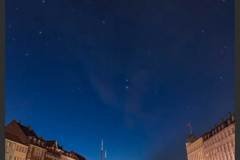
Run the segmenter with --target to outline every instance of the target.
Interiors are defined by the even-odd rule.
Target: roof
[[[21,124],[22,123],[15,121],[17,120],[13,120],[11,123],[6,126],[5,127],[5,137],[11,140],[24,144],[31,144],[47,149],[49,154],[55,156],[59,156],[63,153],[62,152],[66,153],[70,153],[71,156],[78,160],[84,160],[86,159],[82,156],[73,151],[69,152],[64,150],[62,146],[58,145],[57,141],[55,140],[46,140],[43,138],[38,136],[32,128]],[[57,150],[56,149],[55,147],[57,147],[57,149],[59,149],[61,150]],[[50,148],[52,148],[53,146],[53,149]]]
[[[206,140],[210,138],[220,132],[224,129],[232,124],[236,123],[235,122],[235,119],[233,115],[231,113],[230,116],[226,119],[222,121],[209,131],[204,133],[202,136],[204,140]]]
[[[61,155],[61,153],[60,153],[55,150],[49,150],[48,149],[47,154],[55,157],[60,157]]]
[[[187,137],[187,142],[190,143],[191,143],[197,140],[198,138],[192,134]]]
[[[33,131],[31,127],[27,127],[18,122],[17,123],[22,130],[26,136],[29,136],[38,138],[37,134]]]
[[[9,139],[9,140],[13,141],[26,145],[20,138],[8,132],[5,132],[5,138]]]
[[[45,141],[46,146],[49,147],[54,147],[56,145],[56,141],[52,140],[47,140],[49,141]]]
[[[187,140],[187,142],[191,143],[195,142],[198,138],[202,137],[204,141],[205,141],[213,136],[222,130],[230,125],[235,123],[235,121],[234,114],[230,113],[229,112],[229,116],[224,120],[223,120],[213,128],[209,131],[205,132],[205,133],[198,137],[189,136]]]

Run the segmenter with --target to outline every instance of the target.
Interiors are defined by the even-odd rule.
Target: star
[[[224,78],[223,75],[220,75],[219,78],[221,80],[225,79]]]
[[[42,35],[43,32],[41,31],[39,31],[39,35]]]
[[[102,24],[106,24],[106,21],[104,20],[101,21]]]
[[[128,91],[129,87],[130,86],[125,86],[125,90],[126,88]]]
[[[200,31],[203,33],[205,33],[205,30],[203,29]]]
[[[128,82],[130,80],[127,79],[124,81]]]
[[[42,0],[42,4],[45,4],[46,2],[46,0]]]
[[[24,57],[27,57],[31,55],[28,53],[23,54],[26,56]]]

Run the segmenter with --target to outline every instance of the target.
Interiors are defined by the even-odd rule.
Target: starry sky
[[[99,160],[100,140],[103,137],[109,160],[149,160],[154,159],[177,160],[186,160],[185,141],[189,131],[187,124],[191,122],[194,134],[199,135],[211,128],[222,118],[226,117],[227,113],[234,110],[234,0],[146,0],[56,0],[6,0],[6,75],[5,79],[6,103],[6,124],[14,118],[31,127],[41,136],[47,139],[56,139],[65,149],[78,151],[90,160]]]

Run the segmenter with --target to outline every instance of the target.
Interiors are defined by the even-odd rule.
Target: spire
[[[100,156],[100,160],[104,160],[104,144],[103,139],[101,139],[101,143]]]
[[[103,139],[101,139],[101,151],[105,150],[104,149],[104,146]]]
[[[104,160],[107,160],[107,150],[105,150],[104,155]]]

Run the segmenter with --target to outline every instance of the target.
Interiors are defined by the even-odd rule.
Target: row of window
[[[188,148],[188,152],[192,152],[197,150],[201,148],[202,148],[202,143],[198,143],[200,144],[193,144],[189,147]]]
[[[42,145],[43,147],[44,143],[42,140],[41,140],[34,137],[29,137],[29,139],[33,141],[33,142],[39,144],[37,145]]]
[[[14,160],[25,160],[25,158],[14,156]]]
[[[34,149],[34,153],[33,151],[34,156],[39,157],[43,156],[44,155],[44,151],[43,151],[39,149]]]
[[[202,154],[199,152],[194,154],[193,154],[190,159],[191,160],[202,160],[203,158]]]
[[[206,157],[207,155],[210,159],[212,157],[213,160],[215,160],[214,157],[216,157],[220,154],[224,154],[219,157],[223,156],[227,157],[223,160],[233,160],[234,150],[235,147],[232,145],[235,145],[231,142],[232,143],[227,143],[213,149],[207,152],[206,153]]]
[[[231,152],[221,152],[219,153],[214,155],[210,155],[206,158],[209,160],[234,160],[235,158],[233,153]]]
[[[9,157],[6,157],[6,160],[24,160],[26,159],[21,157],[9,155]]]
[[[22,146],[15,143],[9,142],[7,140],[6,144],[6,148],[8,152],[9,150],[9,149],[18,151],[19,152],[27,153],[28,148],[27,150],[27,148]]]
[[[235,130],[236,129],[232,128],[225,131],[221,132],[220,133],[215,135],[209,139],[209,140],[204,143],[207,145],[213,145],[213,144],[221,141],[227,137],[232,135],[235,134]]]
[[[28,149],[25,147],[21,147],[23,146],[16,145],[16,151],[20,152],[27,153]]]
[[[41,160],[43,158],[41,157],[36,157],[33,159],[37,160]]]
[[[206,151],[205,150],[204,154],[208,160],[221,160],[218,158],[213,158],[215,157],[219,157],[223,156],[227,157],[222,159],[225,160],[232,160],[234,159],[234,155],[235,151],[234,153],[235,146],[234,141],[232,141],[227,143],[226,143],[213,148],[214,149],[209,150],[206,148],[205,147]],[[190,160],[201,160],[203,158],[201,152],[202,154],[201,150],[197,151],[197,150],[190,155]],[[221,156],[218,155],[221,153]]]

